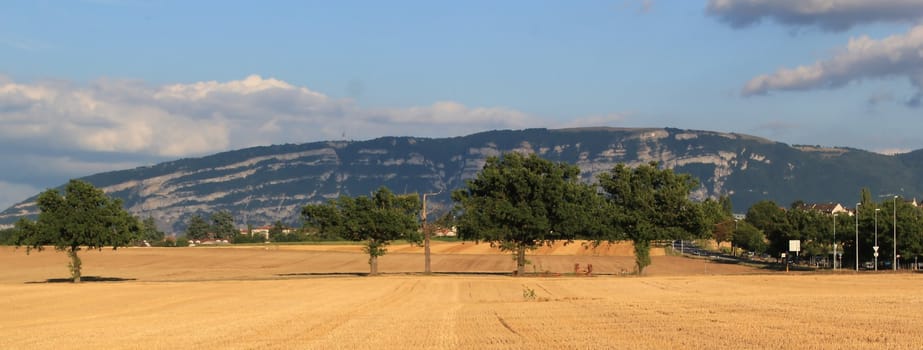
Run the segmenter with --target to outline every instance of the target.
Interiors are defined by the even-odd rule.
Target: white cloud
[[[817,62],[811,65],[780,69],[771,74],[761,75],[750,80],[742,90],[744,96],[765,94],[771,91],[790,90],[808,90],[840,87],[852,82],[870,79],[905,77],[917,88],[916,95],[907,102],[912,105],[919,103],[923,89],[923,24],[912,28],[908,33],[877,40],[864,36],[850,39],[848,45],[832,57]]]
[[[844,31],[858,24],[878,22],[913,22],[923,17],[923,0],[710,0],[705,11],[736,28],[749,26],[766,19],[771,19],[782,24],[797,26],[816,26],[829,31]]]
[[[372,118],[391,123],[396,123],[409,125],[426,124],[437,126],[461,126],[471,124],[483,126],[488,128],[493,127],[518,128],[525,127],[535,119],[525,114],[515,110],[504,108],[470,108],[458,103],[449,101],[440,101],[429,106],[400,109],[391,109],[375,111],[368,113]]]
[[[474,108],[450,101],[437,102],[429,106],[387,109],[362,109],[349,100],[337,100],[320,93],[279,80],[252,75],[241,80],[225,82],[212,81],[160,86],[150,86],[138,81],[102,79],[85,86],[59,81],[49,81],[26,84],[5,80],[0,81],[0,121],[4,126],[0,134],[8,142],[30,142],[40,140],[50,149],[139,154],[164,157],[178,157],[203,154],[259,144],[314,141],[340,137],[345,133],[351,138],[368,138],[387,135],[445,136],[496,128],[520,128],[540,124],[539,120],[521,112],[502,107]]]
[[[0,180],[10,184],[21,184],[26,190],[16,192],[14,200],[22,200],[24,194],[33,195],[36,188],[57,186],[69,179],[106,171],[131,168],[176,158],[202,155],[259,145],[306,142],[342,139],[365,139],[383,136],[409,136],[432,137],[457,136],[493,129],[517,129],[535,127],[589,126],[611,125],[622,120],[619,114],[578,119],[565,125],[505,107],[472,107],[451,101],[439,101],[429,105],[400,108],[362,108],[349,99],[338,100],[321,93],[280,80],[252,75],[241,80],[222,82],[211,81],[155,86],[132,80],[101,79],[85,85],[62,81],[18,82],[0,75],[0,163]],[[36,176],[22,175],[23,171],[41,175]]]
[[[47,82],[32,84],[5,83],[0,86],[0,122],[5,126],[0,131],[0,136],[10,141],[23,141],[44,140],[51,149],[141,153],[165,156],[175,156],[212,151],[229,145],[224,124],[220,118],[197,118],[179,113],[173,113],[146,96],[144,89],[149,89],[141,84],[123,84],[101,81],[90,87],[79,87],[59,82]]]
[[[322,94],[311,91],[305,88],[299,88],[291,85],[283,81],[272,78],[264,79],[257,75],[251,75],[242,80],[221,83],[216,81],[200,82],[190,84],[178,84],[165,86],[161,88],[154,94],[154,98],[163,100],[168,99],[199,101],[218,94],[243,95],[251,95],[269,90],[290,91],[294,90],[308,97],[316,99],[320,103],[326,101],[327,97]]]
[[[85,176],[104,171],[129,168],[175,158],[194,156],[259,145],[308,142],[336,139],[365,139],[383,136],[409,136],[432,137],[456,136],[492,129],[513,129],[556,126],[556,123],[505,107],[472,107],[451,101],[439,101],[430,105],[401,108],[363,108],[348,99],[338,100],[321,93],[276,79],[253,75],[241,80],[222,82],[211,81],[155,86],[133,80],[101,79],[88,84],[60,81],[18,82],[0,75],[0,174],[0,181],[34,187],[54,187],[70,178]],[[17,170],[33,172],[41,176],[14,175]],[[604,122],[610,119],[593,119],[582,123],[597,121]]]

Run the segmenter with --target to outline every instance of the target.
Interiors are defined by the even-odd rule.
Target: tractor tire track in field
[[[494,312],[494,314],[497,318],[501,325],[511,332],[512,333],[520,337],[522,337],[522,335],[511,327],[498,313]]]
[[[364,314],[368,314],[385,308],[398,302],[405,298],[420,282],[420,280],[411,281],[404,281],[385,294],[379,297],[374,297],[347,310],[336,315],[331,319],[320,324],[311,329],[304,339],[310,341],[321,339],[348,322],[356,319]]]
[[[667,349],[703,347],[703,339],[708,339],[707,348],[783,348],[787,346],[820,349],[917,349],[923,341],[918,325],[923,324],[919,288],[923,275],[907,273],[882,274],[878,273],[832,275],[697,276],[610,279],[596,278],[525,279],[473,276],[406,277],[402,276],[276,280],[253,282],[213,282],[187,283],[179,294],[175,283],[89,283],[78,285],[0,283],[0,349],[112,348],[209,349],[573,349]],[[524,282],[535,289],[538,282],[557,294],[553,300],[530,302],[520,298]],[[832,313],[838,316],[835,323],[826,322]]]
[[[536,286],[544,291],[548,294],[549,298],[554,298],[554,293],[550,292],[544,285],[540,284],[536,284]]]
[[[642,284],[656,289],[661,292],[665,292],[673,294],[678,294],[679,292],[678,290],[674,289],[675,287],[670,286],[663,282],[645,281],[641,281]]]

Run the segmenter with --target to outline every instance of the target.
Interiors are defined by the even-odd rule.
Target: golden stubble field
[[[624,349],[723,348],[919,349],[923,344],[923,274],[797,274],[769,273],[734,265],[704,265],[702,261],[664,256],[655,257],[648,277],[623,276],[519,278],[491,275],[433,275],[390,274],[378,277],[360,277],[349,274],[314,275],[321,272],[365,272],[365,257],[345,247],[295,247],[134,249],[84,253],[84,275],[126,280],[118,282],[44,283],[47,279],[67,277],[65,254],[48,251],[27,256],[23,250],[0,249],[0,349],[161,349],[415,349],[419,348],[516,349]],[[513,270],[510,257],[489,251],[465,254],[468,249],[441,245],[432,265],[436,271],[488,272]],[[618,254],[570,255],[560,251],[532,257],[533,263],[541,260],[550,271],[569,272],[574,262],[591,263],[611,273],[632,259]],[[383,272],[406,272],[422,270],[422,256],[410,249],[381,258]],[[523,293],[532,290],[536,298],[525,298]]]

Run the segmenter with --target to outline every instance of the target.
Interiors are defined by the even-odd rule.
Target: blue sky
[[[74,177],[257,145],[340,139],[365,139],[389,135],[452,136],[492,129],[584,126],[669,127],[746,133],[788,143],[852,147],[887,153],[923,149],[923,123],[919,122],[923,73],[923,0],[672,0],[553,1],[275,1],[271,2],[114,0],[0,2],[0,165],[0,208]]]

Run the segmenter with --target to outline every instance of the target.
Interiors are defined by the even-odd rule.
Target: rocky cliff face
[[[181,231],[187,218],[197,213],[205,215],[220,210],[230,210],[240,226],[268,224],[277,220],[297,225],[301,206],[343,195],[367,194],[381,186],[386,186],[398,193],[444,192],[429,198],[436,208],[451,205],[449,190],[461,187],[481,169],[487,157],[510,152],[534,153],[551,160],[579,165],[587,182],[619,163],[636,165],[652,161],[699,178],[701,186],[693,195],[698,199],[729,193],[737,210],[742,212],[757,200],[772,199],[783,205],[797,200],[853,202],[862,186],[881,193],[916,194],[922,186],[915,173],[922,168],[918,156],[896,157],[843,148],[795,147],[747,135],[672,129],[639,129],[585,128],[553,130],[492,131],[461,137],[438,139],[406,137],[388,137],[365,141],[337,141],[249,148],[195,159],[184,159],[141,168],[98,174],[83,178],[114,196],[123,199],[130,212],[144,217],[151,215],[168,231]],[[9,223],[24,215],[35,215],[36,209],[31,198],[0,213],[0,223]]]

